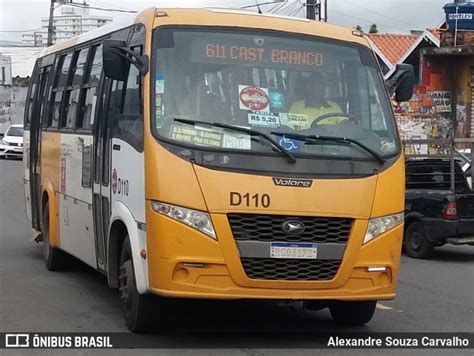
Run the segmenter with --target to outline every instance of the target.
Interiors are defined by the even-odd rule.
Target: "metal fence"
[[[431,148],[427,153],[407,154],[405,155],[407,159],[450,159],[450,187],[451,191],[455,192],[455,160],[459,160],[462,162],[471,164],[471,175],[472,173],[472,162],[474,162],[474,138],[449,138],[447,139],[418,139],[404,140],[403,143],[405,148],[410,145],[426,145]],[[470,149],[470,152],[460,152],[466,149]]]

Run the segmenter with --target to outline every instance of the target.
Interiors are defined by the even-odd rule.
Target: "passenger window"
[[[139,71],[134,65],[130,65],[128,77],[125,83],[121,82],[117,82],[117,91],[113,94],[109,110],[114,129],[113,133],[114,137],[119,137],[130,144],[140,152],[143,148],[143,130],[142,93],[141,75]],[[141,51],[141,46],[131,50]]]
[[[58,128],[61,114],[61,107],[63,95],[64,85],[60,87],[61,78],[64,76],[63,72],[64,64],[66,57],[64,55],[56,58],[54,66],[54,78],[51,97],[49,105],[52,107],[49,111],[48,120],[48,126],[54,128]],[[66,66],[69,67],[69,65]]]
[[[60,69],[59,76],[57,84],[58,89],[59,88],[63,88],[67,86],[69,74],[70,65],[72,60],[73,53],[70,53],[65,56],[63,56],[63,58],[60,62]]]
[[[34,100],[36,93],[37,83],[35,82],[33,82],[31,86],[30,93],[30,95],[28,99],[28,103],[27,114],[25,118],[24,128],[25,127],[29,127],[30,125],[31,120],[33,112]]]
[[[68,91],[68,104],[66,110],[67,113],[65,127],[68,128],[74,128],[75,121],[78,108],[79,102],[80,89],[74,89],[70,91]]]
[[[85,67],[87,62],[87,58],[89,53],[89,48],[86,48],[81,50],[78,56],[76,64],[72,82],[72,86],[76,86],[82,84],[82,81],[84,74]]]
[[[42,84],[43,88],[42,87],[43,95],[41,101],[39,112],[41,115],[41,124],[44,128],[48,127],[49,123],[49,110],[50,106],[49,104],[49,100],[51,93],[52,84],[51,73],[51,66],[49,66],[44,69],[44,75],[43,79],[44,83]]]
[[[88,71],[90,72],[84,76],[84,84],[82,88],[81,107],[81,115],[78,116],[76,127],[82,129],[92,129],[94,122],[97,98],[96,96],[102,70],[102,45],[100,45],[95,47],[92,51],[91,65]]]
[[[90,71],[90,75],[89,76],[88,81],[90,85],[98,86],[99,84],[100,79],[102,70],[102,45],[98,45],[100,46],[96,46],[95,51],[94,57]]]
[[[60,119],[61,105],[63,93],[62,91],[54,93],[52,100],[52,103],[53,107],[52,114],[51,127],[56,128],[58,128],[59,123]]]
[[[83,112],[82,121],[78,124],[78,128],[85,129],[90,129],[93,127],[97,97],[96,98],[97,92],[97,87],[91,87],[86,89],[85,90],[84,103],[82,107]]]

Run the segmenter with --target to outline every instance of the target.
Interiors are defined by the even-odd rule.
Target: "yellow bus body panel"
[[[395,164],[380,174],[364,178],[344,179],[314,179],[311,189],[275,186],[270,176],[229,172],[210,169],[195,165],[171,153],[156,142],[151,133],[149,110],[145,110],[145,146],[147,249],[148,271],[150,290],[154,293],[171,297],[230,299],[312,299],[367,300],[394,299],[398,273],[403,232],[402,224],[367,243],[363,244],[369,218],[398,213],[404,211],[404,159],[401,155]],[[333,280],[315,281],[295,281],[250,279],[245,275],[227,217],[228,212],[272,215],[346,217],[353,219],[353,223],[340,268]],[[353,35],[351,29],[309,21],[286,19],[254,15],[246,16],[225,12],[215,12],[207,10],[184,10],[164,9],[160,16],[155,18],[154,27],[173,25],[219,26],[263,29],[319,36],[356,43],[369,47],[367,40],[363,37]],[[153,211],[150,200],[156,200],[193,209],[210,212],[218,241],[192,228]],[[271,196],[270,208],[242,207],[231,206],[229,195],[232,191],[242,193],[264,193]],[[150,85],[147,74],[144,89],[146,103],[150,98]],[[369,272],[368,267],[386,267],[385,271]],[[151,56],[151,46],[148,40],[145,53]]]
[[[60,134],[52,132],[42,132],[41,151],[41,184],[43,188],[43,191],[47,192],[49,198],[50,220],[50,231],[49,242],[52,247],[59,247],[60,236],[59,231],[59,199],[56,193],[60,188],[60,166],[61,162],[60,157]]]

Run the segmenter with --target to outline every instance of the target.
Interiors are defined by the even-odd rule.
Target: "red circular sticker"
[[[112,178],[112,190],[113,194],[116,194],[117,188],[117,173],[116,169],[113,169]]]
[[[266,92],[260,88],[256,87],[246,87],[241,90],[240,95],[240,100],[242,105],[246,108],[253,111],[262,111],[269,106],[269,98]]]

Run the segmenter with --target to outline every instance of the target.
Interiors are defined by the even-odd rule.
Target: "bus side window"
[[[52,73],[51,66],[45,67],[44,73],[43,96],[39,99],[41,100],[39,112],[41,116],[41,127],[46,128],[50,125],[49,106],[50,108],[49,99],[51,94],[52,86]]]
[[[141,75],[136,66],[130,64],[128,78],[124,85],[120,100],[120,104],[115,107],[111,107],[111,112],[116,112],[113,116],[113,123],[114,129],[113,133],[114,137],[119,137],[130,144],[138,151],[143,151],[143,120],[142,97]],[[141,46],[139,47],[132,48],[132,50],[139,51]]]
[[[74,128],[76,115],[78,110],[79,103],[80,85],[82,81],[85,62],[86,64],[89,48],[74,52],[69,75],[67,78],[67,88],[65,93],[64,106],[64,115],[62,123],[61,121],[61,126],[70,129]]]
[[[93,126],[95,117],[95,109],[97,101],[97,92],[102,70],[102,45],[98,45],[93,48],[92,55],[90,60],[91,64],[84,78],[84,84],[82,88],[80,110],[76,121],[76,128],[86,130],[91,130]]]
[[[50,103],[52,107],[50,111],[51,119],[49,120],[51,123],[51,127],[55,128],[59,128],[59,122],[61,117],[61,113],[63,94],[66,81],[64,72],[68,71],[72,54],[66,56],[64,55],[57,58],[54,65],[55,70],[55,75]]]
[[[39,70],[38,63],[36,63],[36,67],[33,73],[33,75],[31,79],[31,84],[27,101],[26,113],[24,123],[24,127],[27,128],[30,126],[31,121],[33,113],[34,101],[36,96],[36,92],[38,85],[37,80],[38,82],[38,76]]]

